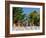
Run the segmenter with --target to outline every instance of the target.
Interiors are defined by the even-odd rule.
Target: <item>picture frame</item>
[[[44,6],[46,5],[44,3],[37,3],[37,2],[23,2],[22,1],[20,2],[20,1],[5,1],[5,37],[18,37],[18,36],[34,36],[34,35],[44,35],[45,34],[45,7]],[[41,30],[40,30],[37,32],[37,30],[33,31],[32,32],[28,30],[27,32],[26,31],[23,31],[23,32],[21,31],[21,32],[20,31],[16,31],[14,32],[13,33],[11,32],[12,30],[11,29],[12,29],[12,26],[11,25],[14,25],[12,24],[14,22],[12,21],[12,17],[14,18],[13,16],[11,16],[13,13],[14,10],[13,8],[17,8],[19,7],[22,8],[26,10],[27,9],[27,12],[30,7],[32,10],[33,8],[37,10],[38,8],[40,8],[39,12],[40,12],[40,20],[42,20],[40,22],[41,25],[40,25],[40,28]],[[25,7],[25,8],[22,7]],[[26,8],[26,9],[25,8]],[[27,9],[28,8],[28,9]],[[37,9],[36,8],[37,8]],[[10,11],[11,10],[11,11]],[[18,18],[19,19],[19,18]],[[25,21],[24,21],[25,22]],[[21,32],[22,32],[22,33]],[[29,33],[28,33],[29,32]]]

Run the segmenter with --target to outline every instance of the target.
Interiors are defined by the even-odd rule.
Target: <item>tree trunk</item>
[[[20,21],[18,21],[17,25],[18,23],[18,27],[20,27]]]

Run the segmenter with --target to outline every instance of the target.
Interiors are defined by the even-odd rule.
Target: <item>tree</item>
[[[13,7],[13,21],[14,23],[18,23],[18,20],[20,22],[24,19],[25,15],[24,13],[23,15],[23,8],[17,7]]]
[[[29,20],[32,25],[37,25],[38,24],[40,20],[40,16],[37,11],[33,11],[33,12],[29,14]]]

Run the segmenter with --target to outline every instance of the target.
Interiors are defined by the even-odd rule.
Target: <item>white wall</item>
[[[4,2],[5,2],[5,0],[0,0],[0,38],[4,38],[5,35],[5,3]],[[40,35],[40,36],[24,36],[24,37],[14,37],[14,38],[46,38],[46,35]],[[32,1],[32,2],[46,2],[44,0],[23,0],[23,1],[29,1],[30,2]],[[45,15],[45,19],[46,19],[46,15]],[[46,28],[45,28],[45,32],[46,32]],[[46,24],[45,24],[45,27],[46,27]],[[45,20],[46,23],[46,20]],[[17,0],[18,1],[18,0]],[[45,5],[46,6],[46,5]],[[45,11],[46,12],[46,11]],[[45,14],[46,14],[46,13]],[[46,33],[45,33],[46,34]],[[13,37],[12,38],[13,38]]]
[[[41,2],[45,0],[10,0],[11,1],[22,1],[33,2]],[[9,1],[9,0],[5,0],[8,1]]]
[[[0,37],[4,37],[5,35],[5,0],[0,0]]]

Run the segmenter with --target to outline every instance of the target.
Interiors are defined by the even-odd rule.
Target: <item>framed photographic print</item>
[[[44,16],[45,18],[45,10],[44,5],[46,4],[42,3],[31,2],[27,2],[13,1],[5,1],[5,13],[6,11],[5,16],[5,36],[8,37],[15,37],[22,36],[26,36],[39,35],[44,35],[45,31],[44,32],[45,28],[44,30],[45,26],[44,28],[45,21],[44,23],[45,19]]]

